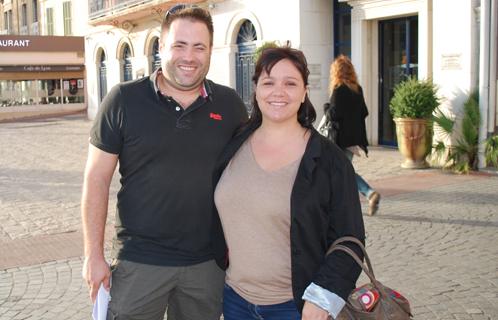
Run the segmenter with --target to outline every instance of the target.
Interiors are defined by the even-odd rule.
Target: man
[[[210,63],[213,39],[213,26],[210,14],[204,9],[182,5],[170,10],[166,15],[161,27],[160,51],[162,59],[161,68],[148,77],[115,86],[103,101],[91,132],[88,158],[85,173],[82,201],[82,213],[85,248],[83,275],[90,288],[90,296],[94,302],[101,283],[110,290],[111,298],[107,319],[163,319],[167,306],[168,320],[220,319],[224,278],[223,261],[213,259],[224,255],[213,250],[212,239],[219,236],[218,218],[213,212],[213,195],[212,174],[217,157],[236,129],[247,117],[243,103],[233,90],[205,79]],[[118,160],[121,183],[117,204],[116,235],[113,244],[113,261],[110,269],[104,259],[103,246],[110,183]],[[112,287],[109,283],[111,273],[112,268]]]

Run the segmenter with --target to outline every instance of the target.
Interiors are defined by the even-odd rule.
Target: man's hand
[[[331,319],[327,311],[321,308],[310,302],[306,301],[302,312],[302,320],[324,320]]]
[[[84,249],[85,260],[83,266],[82,275],[89,287],[90,291],[90,296],[93,302],[95,301],[100,285],[102,282],[105,288],[109,290],[110,269],[105,260],[103,252],[104,244],[104,237],[108,206],[109,189],[113,174],[118,161],[118,155],[108,153],[101,150],[89,143],[88,157],[84,177],[81,207],[82,209],[82,226],[84,242]]]
[[[85,257],[82,273],[84,279],[89,287],[92,303],[94,303],[101,283],[103,283],[105,289],[108,291],[110,290],[110,278],[111,274],[109,266],[105,261],[104,257]]]

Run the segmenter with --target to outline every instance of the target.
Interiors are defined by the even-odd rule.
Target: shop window
[[[18,107],[34,105],[49,104],[84,103],[84,83],[83,79],[51,79],[47,80],[0,80],[0,107]]]
[[[71,6],[71,2],[69,1],[65,1],[67,2],[63,2],[63,10],[64,30],[64,35],[72,35],[72,19]]]
[[[54,25],[53,12],[53,8],[47,8],[46,11],[46,17],[47,35],[54,35]]]
[[[42,104],[58,104],[62,103],[61,80],[62,79],[52,79],[50,80],[41,80],[41,96],[40,94]]]
[[[63,99],[64,103],[84,103],[84,83],[83,79],[65,79],[61,82],[63,82],[63,91],[62,89]]]

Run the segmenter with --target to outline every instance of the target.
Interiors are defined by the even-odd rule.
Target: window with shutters
[[[54,25],[53,12],[53,8],[47,8],[46,11],[46,21],[47,31],[47,35],[54,35]]]
[[[72,35],[72,23],[71,6],[71,2],[69,1],[65,1],[67,2],[63,2],[63,8],[64,28],[64,35]]]
[[[22,4],[21,9],[21,26],[27,26],[27,6],[26,4]]]
[[[38,0],[32,0],[32,6],[33,22],[38,22]]]

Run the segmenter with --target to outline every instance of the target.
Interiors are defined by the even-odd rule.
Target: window
[[[38,0],[32,0],[32,9],[33,19],[32,17],[33,22],[38,22]]]
[[[54,35],[54,29],[53,12],[53,8],[47,8],[46,11],[47,35]]]
[[[151,68],[152,72],[161,67],[161,56],[159,50],[159,38],[156,38],[153,43],[152,54],[152,64]]]
[[[67,1],[65,2],[63,2],[63,8],[64,28],[64,35],[72,35],[72,27],[71,22],[72,18],[71,11],[71,2]]]
[[[123,81],[128,81],[133,79],[132,74],[132,70],[131,55],[130,48],[128,44],[125,44],[123,50],[123,71],[122,69],[123,75]]]
[[[98,81],[99,85],[99,94],[100,102],[102,101],[107,92],[107,84],[106,73],[107,75],[106,68],[106,57],[104,52],[102,51],[100,55],[99,64],[99,77]]]
[[[351,56],[351,10],[352,10],[351,6],[342,2],[340,3],[336,0],[334,2],[334,56],[337,57],[338,55],[343,54],[347,56]]]
[[[252,80],[252,76],[254,72],[254,52],[256,47],[257,35],[255,28],[251,21],[245,20],[240,27],[237,37],[237,45],[238,51],[236,54],[236,90],[243,101],[249,114],[252,112],[252,99],[254,90]]]
[[[4,12],[4,29],[7,30],[8,33],[11,33],[12,29],[12,10],[7,10],[9,11]]]
[[[21,11],[21,25],[23,26],[27,26],[27,6],[26,4],[22,4]]]

